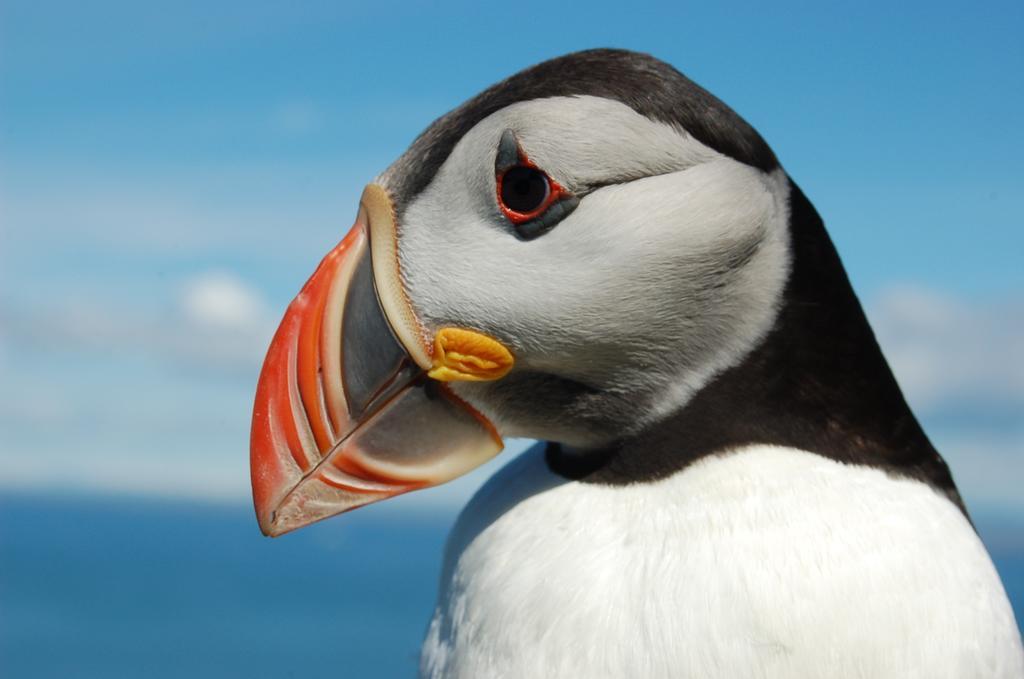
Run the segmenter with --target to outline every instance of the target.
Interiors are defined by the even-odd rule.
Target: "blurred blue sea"
[[[55,677],[415,677],[419,646],[434,602],[443,544],[452,517],[378,516],[379,512],[357,513],[275,540],[261,537],[249,508],[106,499],[55,500],[51,498],[22,496],[0,499],[0,678]]]
[[[444,540],[454,516],[444,513],[416,515],[367,509],[272,541],[259,535],[249,508],[105,498],[56,499],[40,496],[0,497],[0,676],[5,677],[409,677],[415,675],[418,648],[433,605]],[[976,521],[990,547],[1020,619],[1024,608],[1024,550],[1018,525],[983,518]]]

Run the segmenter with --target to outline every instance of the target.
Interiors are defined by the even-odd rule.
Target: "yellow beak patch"
[[[432,368],[428,373],[429,377],[439,381],[487,381],[499,379],[507,374],[513,366],[514,358],[510,351],[498,341],[488,336],[472,331],[459,328],[450,327],[440,329],[435,336]]]

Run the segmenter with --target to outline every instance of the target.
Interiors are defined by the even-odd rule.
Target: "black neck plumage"
[[[846,463],[873,466],[901,476],[916,478],[946,494],[963,510],[963,505],[947,467],[910,410],[881,351],[819,215],[800,189],[791,181],[790,228],[793,267],[776,324],[764,340],[740,364],[719,374],[677,412],[631,438],[621,440],[604,450],[584,453],[563,451],[557,444],[549,445],[547,456],[551,469],[564,476],[596,483],[619,484],[649,481],[667,477],[696,460],[753,444],[768,444],[791,447],[819,454]]]

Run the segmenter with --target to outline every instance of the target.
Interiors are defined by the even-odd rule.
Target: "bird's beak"
[[[451,392],[446,381],[498,379],[512,367],[512,354],[493,338],[463,328],[443,328],[431,333],[422,326],[408,301],[399,269],[394,209],[385,189],[371,184],[363,193],[356,223],[346,237],[328,254],[288,308],[268,350],[257,387],[251,433],[251,469],[254,503],[261,531],[274,537],[361,505],[448,481],[487,461],[502,449],[502,441],[491,422]]]

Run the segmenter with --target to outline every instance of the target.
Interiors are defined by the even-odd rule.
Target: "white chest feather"
[[[700,462],[662,482],[613,488],[565,481],[548,472],[538,448],[513,461],[485,486],[464,511],[450,539],[438,606],[423,647],[422,672],[427,677],[563,677],[784,678],[819,677],[1024,678],[1024,656],[1013,615],[990,559],[968,522],[954,505],[923,484],[791,449],[759,447]]]

